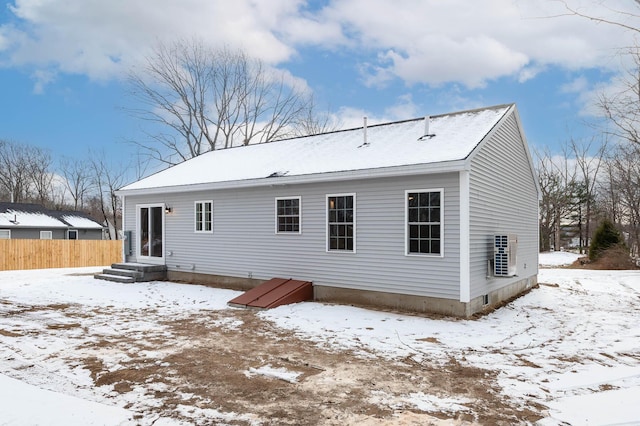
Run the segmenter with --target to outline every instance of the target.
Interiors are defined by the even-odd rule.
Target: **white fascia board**
[[[428,164],[423,164],[351,171],[323,173],[306,175],[251,179],[236,181],[204,183],[125,190],[119,190],[115,192],[118,196],[163,194],[207,190],[233,189],[272,186],[280,186],[297,184],[316,183],[335,181],[392,177],[455,172],[467,169],[468,163],[464,160],[451,161]]]

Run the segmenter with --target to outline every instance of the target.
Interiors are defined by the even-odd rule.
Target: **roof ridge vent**
[[[427,140],[425,139],[430,139],[436,136],[434,133],[430,133],[430,116],[428,115],[424,117],[424,130],[423,135],[418,138],[418,141]]]

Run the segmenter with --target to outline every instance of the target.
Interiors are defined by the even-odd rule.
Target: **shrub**
[[[591,266],[593,269],[614,270],[626,270],[639,269],[631,257],[630,257],[628,248],[622,244],[619,244],[602,251],[598,257],[597,261],[592,263]]]
[[[612,222],[606,219],[605,219],[596,230],[589,249],[589,259],[592,261],[596,260],[605,250],[617,245],[623,245],[623,240],[621,235]]]

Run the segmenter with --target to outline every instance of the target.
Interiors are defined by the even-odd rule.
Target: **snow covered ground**
[[[529,405],[532,401],[542,406],[540,425],[601,425],[640,424],[640,271],[598,271],[556,268],[539,270],[540,287],[503,308],[477,320],[434,319],[319,303],[299,303],[261,312],[259,316],[309,342],[336,350],[349,350],[359,356],[391,359],[410,358],[418,362],[446,362],[453,358],[466,365],[496,371],[502,394],[516,404]],[[81,353],[86,344],[94,341],[96,333],[115,336],[124,333],[135,338],[151,331],[162,336],[164,325],[157,319],[174,320],[200,312],[231,310],[225,304],[239,292],[197,286],[159,282],[123,285],[95,280],[86,273],[96,271],[91,268],[0,272],[0,425],[181,425],[186,423],[167,417],[146,417],[134,408],[148,395],[140,392],[118,393],[110,385],[96,386],[88,370],[64,357],[67,352]],[[466,400],[407,391],[402,403],[424,411],[464,411]],[[192,423],[261,422],[242,413],[224,413],[190,408]],[[243,372],[247,377],[266,376],[297,383],[298,373],[267,364]],[[566,252],[541,254],[540,264],[560,266],[576,259]],[[124,320],[108,313],[127,308],[141,314]],[[390,396],[378,391],[369,397],[388,405]],[[73,306],[74,317],[61,314],[55,307]],[[232,330],[239,325],[233,321],[221,321],[217,326]],[[160,349],[146,353],[151,362],[159,356]],[[114,367],[125,361],[113,356],[109,361]]]

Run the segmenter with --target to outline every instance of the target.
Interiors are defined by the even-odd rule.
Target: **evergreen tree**
[[[593,261],[597,259],[605,250],[617,245],[623,244],[622,236],[613,223],[606,218],[600,225],[596,231],[589,248],[589,259]]]

